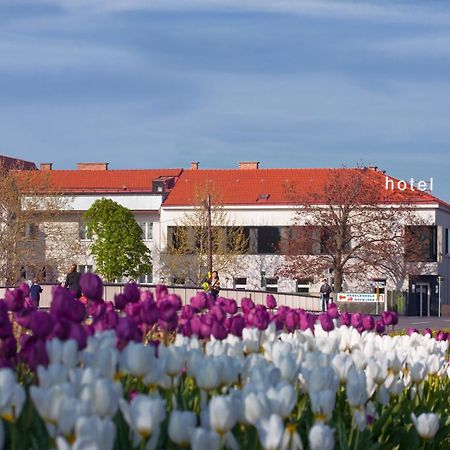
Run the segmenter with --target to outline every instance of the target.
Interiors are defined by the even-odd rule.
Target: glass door
[[[430,316],[430,302],[429,295],[430,293],[429,284],[423,283],[416,285],[416,293],[418,294],[419,298],[419,315],[422,316]]]

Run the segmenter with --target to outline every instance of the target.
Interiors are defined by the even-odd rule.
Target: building
[[[153,273],[143,275],[140,281],[150,283],[163,281],[168,284],[190,284],[195,282],[168,272],[163,261],[173,238],[173,230],[186,224],[186,218],[196,207],[196,197],[208,191],[213,192],[212,203],[217,198],[230,226],[242,227],[247,240],[246,254],[238,256],[239,264],[221,272],[222,285],[226,287],[284,292],[317,292],[321,278],[295,279],[279,276],[279,270],[286,258],[280,244],[286,238],[295,218],[295,210],[290,192],[292,185],[299,193],[312,188],[320,195],[330,169],[261,169],[258,162],[240,162],[238,169],[201,169],[198,163],[192,163],[190,169],[110,170],[107,163],[79,163],[76,170],[54,170],[51,163],[40,164],[40,172],[50,179],[55,192],[67,201],[58,220],[64,232],[72,235],[79,242],[79,248],[66,263],[77,262],[81,271],[95,270],[95,264],[89,253],[89,246],[82,215],[96,199],[104,197],[114,200],[133,211],[135,218],[141,225],[145,242],[152,251]],[[375,272],[371,273],[364,282],[345,279],[344,291],[369,291],[375,279],[385,284],[384,289],[395,289],[409,292],[414,314],[437,314],[439,294],[442,300],[442,313],[450,314],[450,205],[426,192],[416,190],[405,194],[409,203],[414,204],[414,213],[427,221],[425,225],[408,229],[413,234],[419,231],[421,238],[425,236],[429,244],[418,272],[407,274],[401,284]],[[55,267],[46,263],[46,276],[48,281],[54,281],[64,275],[66,269],[58,263]],[[384,186],[386,175],[373,166],[366,169],[377,186]],[[52,254],[62,250],[47,244],[45,252],[47,261],[59,261]],[[403,197],[394,197],[394,203],[402,202]],[[354,169],[335,169],[341,173]],[[186,265],[194,261],[187,255]]]

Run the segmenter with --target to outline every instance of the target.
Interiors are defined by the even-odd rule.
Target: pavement
[[[450,328],[450,317],[425,317],[403,316],[399,316],[399,322],[395,329],[406,329],[412,327],[422,330],[426,328],[429,328],[433,330],[437,330],[446,328]]]

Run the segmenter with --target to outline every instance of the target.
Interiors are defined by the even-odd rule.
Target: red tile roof
[[[241,170],[237,169],[209,170],[184,170],[174,188],[164,202],[163,206],[175,206],[192,205],[202,186],[210,186],[218,198],[220,203],[226,205],[278,205],[295,203],[294,198],[303,195],[315,195],[319,204],[325,188],[331,176],[351,176],[358,169],[346,168],[335,169],[319,168],[303,168],[301,169],[265,169]],[[385,192],[386,176],[383,172],[367,169],[373,183],[378,187],[386,202],[437,203],[450,206],[427,192],[407,191]],[[295,194],[291,194],[294,188]]]
[[[91,193],[130,192],[135,193],[152,191],[152,181],[160,177],[178,177],[183,169],[145,169],[143,170],[47,170],[36,172],[45,180],[45,184],[50,186],[57,191],[71,193]]]
[[[13,169],[32,170],[36,170],[36,166],[35,163],[28,161],[23,160],[2,155],[0,155],[0,166],[2,166],[7,169]]]

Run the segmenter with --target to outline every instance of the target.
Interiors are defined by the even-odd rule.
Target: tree
[[[6,165],[0,159],[0,283],[10,286],[33,276],[40,277],[42,281],[46,281],[52,267],[58,266],[70,256],[78,251],[76,238],[72,238],[59,230],[57,223],[68,201],[55,190],[48,175],[38,170],[25,169],[19,162],[14,165]],[[58,250],[52,252],[51,246]]]
[[[145,245],[142,239],[142,229],[135,220],[130,210],[109,199],[103,198],[95,201],[85,215],[88,231],[93,240],[90,250],[95,259],[97,272],[110,282],[123,276],[135,279],[151,271],[151,256],[149,248]]]
[[[209,270],[209,248],[211,245],[212,255],[212,267],[220,273],[225,273],[238,270],[241,266],[239,256],[248,252],[248,239],[242,227],[238,226],[231,221],[220,200],[220,194],[213,184],[197,187],[190,209],[176,225],[168,228],[167,245],[167,251],[161,256],[162,271],[175,279],[179,279],[198,285],[205,279]],[[207,226],[210,221],[211,227]]]
[[[291,185],[290,194],[295,206],[295,217],[293,226],[289,230],[289,235],[282,244],[285,248],[287,255],[284,265],[280,271],[280,275],[296,278],[309,278],[316,279],[332,273],[336,292],[342,291],[344,281],[346,277],[368,281],[371,274],[382,272],[390,276],[398,284],[400,278],[404,278],[411,265],[404,257],[406,241],[405,225],[420,224],[425,223],[416,214],[406,192],[394,192],[384,189],[385,174],[370,169],[360,167],[352,169],[329,169],[322,186],[315,186],[313,191],[298,193]]]

